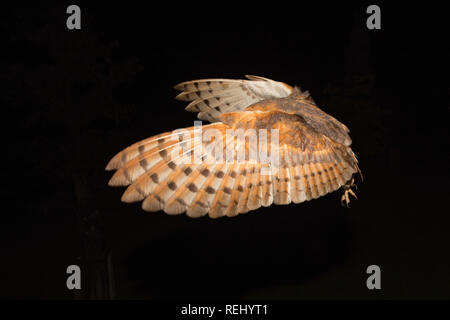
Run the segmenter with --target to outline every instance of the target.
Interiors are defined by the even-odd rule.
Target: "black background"
[[[66,29],[68,1],[56,4],[22,5],[2,10],[2,40],[2,133],[3,141],[1,249],[1,294],[4,298],[73,299],[73,293],[66,289],[66,268],[80,256],[93,255],[106,248],[112,251],[116,299],[198,298],[258,298],[281,299],[328,298],[343,299],[450,298],[450,280],[448,186],[448,76],[444,44],[448,39],[443,8],[436,4],[382,4],[382,30],[367,30],[366,23],[368,2],[297,2],[245,3],[213,2],[201,4],[148,3],[78,3],[82,12],[82,30]],[[175,101],[173,85],[186,80],[214,77],[241,78],[246,74],[260,75],[308,89],[319,106],[348,126],[365,180],[358,182],[358,200],[352,201],[350,210],[339,206],[340,191],[304,204],[264,208],[238,217],[212,220],[143,212],[138,204],[122,204],[119,199],[124,189],[106,186],[111,174],[103,169],[113,155],[134,142],[165,131],[192,125],[197,114],[184,112],[185,103]],[[378,264],[382,271],[382,290],[369,291],[366,287],[366,266]]]

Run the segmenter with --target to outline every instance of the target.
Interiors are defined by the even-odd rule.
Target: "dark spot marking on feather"
[[[210,104],[209,99],[205,99],[204,102],[207,106],[208,107],[210,107]]]
[[[199,89],[199,84],[196,82],[194,82],[194,85],[197,90]]]
[[[141,159],[139,162],[140,166],[145,170],[146,170],[148,163],[146,159]]]
[[[200,201],[197,201],[196,204],[203,208],[209,208],[208,205]]]
[[[223,190],[223,192],[227,194],[231,194],[232,192],[232,191],[229,187],[225,187]]]
[[[247,188],[252,188],[253,184],[251,183],[250,182],[247,186]]]
[[[159,138],[158,141],[159,144],[163,144],[165,141],[165,139],[163,138]]]
[[[216,177],[218,178],[222,178],[224,176],[224,172],[222,171],[217,171],[215,174]]]
[[[183,205],[184,206],[186,206],[186,204],[184,200],[180,198],[176,198],[176,201]]]
[[[142,145],[138,147],[138,152],[142,154],[144,152],[145,148],[145,147],[146,146]]]
[[[198,192],[198,188],[197,187],[194,183],[190,183],[188,186],[188,188],[191,192],[196,193],[194,192]]]
[[[177,188],[177,186],[175,182],[171,181],[168,183],[168,187],[172,190],[176,190]]]
[[[122,152],[121,159],[122,163],[125,163],[127,159],[127,153],[126,152]]]
[[[219,106],[216,106],[214,109],[220,112],[220,110],[221,110]]]
[[[123,168],[123,173],[125,177],[127,180],[127,181],[132,182],[132,179],[130,177],[128,172],[126,168]]]
[[[168,164],[168,167],[172,170],[173,170],[178,166],[172,161],[171,160]]]
[[[204,169],[200,172],[204,177],[208,177],[210,173],[210,171],[206,168]]]
[[[243,192],[243,188],[240,184],[237,189],[238,189],[239,192]]]
[[[308,174],[305,174],[304,177],[306,180],[308,178]]]
[[[214,192],[217,191],[213,188],[209,186],[208,186],[205,191],[210,194],[216,193]]]
[[[184,169],[183,171],[186,176],[190,175],[192,173],[192,169],[188,167],[189,168]]]
[[[160,152],[159,150],[159,154],[162,158],[166,158],[167,156],[167,150],[161,150]]]
[[[294,175],[294,179],[297,180],[301,179],[301,177],[296,175],[295,177]]]
[[[225,208],[228,206],[226,205],[225,205],[219,201],[217,203],[220,207]]]
[[[153,195],[156,200],[162,204],[166,203],[165,202],[162,198],[155,194]]]
[[[207,81],[206,83],[208,87],[210,86],[211,82],[212,81]]]
[[[230,173],[230,177],[234,179],[235,177],[236,179],[237,173],[234,171],[233,171]]]
[[[211,89],[207,91],[210,93],[211,95],[213,92]]]
[[[139,186],[140,185],[136,185],[135,189],[141,196],[145,197],[145,193],[144,192]]]
[[[150,177],[153,182],[155,183],[159,183],[159,177],[157,173],[153,173]]]
[[[244,169],[239,173],[242,175],[246,175],[247,171],[246,173],[246,169]]]

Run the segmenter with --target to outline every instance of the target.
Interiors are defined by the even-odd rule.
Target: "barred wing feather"
[[[219,116],[226,112],[242,110],[254,103],[267,99],[274,98],[283,98],[288,96],[293,92],[293,88],[286,83],[280,82],[257,76],[246,75],[247,80],[217,79],[206,79],[189,81],[178,84],[174,88],[182,91],[175,99],[190,102],[186,108],[187,111],[194,112],[198,112],[198,119],[214,122],[219,121]]]

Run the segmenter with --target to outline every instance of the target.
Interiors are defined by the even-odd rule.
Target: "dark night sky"
[[[280,3],[277,8],[223,3],[195,9],[170,3],[157,7],[126,3],[111,5],[79,3],[82,11],[82,31],[69,31],[65,26],[67,2],[57,4],[11,7],[2,11],[2,113],[1,121],[4,140],[2,199],[3,203],[0,244],[2,251],[2,294],[6,298],[45,298],[70,299],[74,296],[65,288],[66,266],[77,263],[76,256],[95,255],[100,245],[112,251],[116,298],[361,298],[450,298],[450,243],[448,199],[448,91],[447,52],[439,45],[447,40],[441,8],[436,5],[425,7],[382,5],[382,30],[369,31],[365,26],[367,2],[307,5]],[[185,104],[174,100],[176,82],[209,77],[241,78],[246,74],[254,74],[297,85],[309,90],[319,106],[348,126],[365,180],[358,182],[358,198],[349,210],[339,206],[340,191],[307,203],[265,208],[242,216],[212,220],[143,212],[138,204],[129,205],[119,202],[124,189],[107,187],[110,174],[103,169],[114,153],[141,139],[176,128],[191,126],[197,115],[184,111]],[[382,291],[374,292],[365,288],[365,268],[374,263],[382,268]],[[79,225],[80,217],[88,217],[86,224]],[[87,236],[95,244],[84,245]]]

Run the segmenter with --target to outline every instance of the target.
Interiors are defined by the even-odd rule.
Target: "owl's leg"
[[[353,187],[356,189],[358,188],[354,182],[354,178],[352,176],[352,179],[347,182],[343,187],[344,191],[343,195],[341,197],[341,205],[345,206],[348,208],[349,207],[350,199],[349,194],[356,198],[357,200],[357,196],[356,195],[351,188]],[[344,203],[345,201],[345,205]]]

